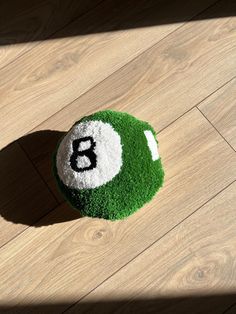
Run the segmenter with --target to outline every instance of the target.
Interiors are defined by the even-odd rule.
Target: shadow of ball
[[[26,135],[11,143],[0,151],[0,172],[1,176],[0,185],[0,214],[2,218],[15,224],[19,224],[38,227],[73,220],[80,217],[79,212],[72,211],[67,204],[63,204],[59,209],[57,213],[50,215],[46,215],[65,200],[60,198],[60,192],[57,200],[55,197],[57,190],[52,171],[52,156],[59,141],[63,136],[64,132],[48,130],[43,130]],[[0,238],[4,238],[10,234],[10,228],[14,228],[9,224],[1,224]],[[53,194],[50,188],[53,188]]]

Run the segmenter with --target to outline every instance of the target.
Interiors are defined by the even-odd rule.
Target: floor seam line
[[[205,118],[209,123],[215,130],[220,136],[228,145],[235,153],[236,151],[233,147],[226,139],[221,133],[215,126],[207,117],[201,110],[199,107],[196,107],[204,118]]]
[[[231,78],[231,79],[224,83],[219,87],[209,94],[202,99],[190,108],[180,115],[175,119],[164,127],[157,132],[157,134],[159,134],[174,123],[179,119],[183,117],[184,115],[188,113],[195,108],[198,109],[199,109],[198,106],[204,102],[206,100],[213,95],[222,88],[232,81],[236,78],[236,76],[235,76]]]
[[[67,104],[62,108],[43,121],[32,129],[26,133],[26,134],[33,131],[48,120],[50,119],[58,113],[62,111],[69,106],[75,102],[80,98],[85,95],[98,86],[108,79],[113,75],[128,65],[133,62],[145,53],[152,49],[157,45],[158,45],[164,40],[177,31],[178,31],[183,27],[189,22],[193,20],[199,15],[201,14],[212,7],[218,2],[223,1],[221,0],[217,0],[212,4],[205,8],[203,10],[192,16],[181,25],[156,42],[152,45],[136,56],[131,60],[126,63],[118,69],[113,72],[93,86],[87,90],[77,97],[72,101]]]
[[[94,7],[90,9],[86,12],[85,12],[81,15],[80,15],[73,19],[69,22],[67,23],[62,27],[58,29],[44,39],[40,41],[40,39],[34,46],[28,50],[24,52],[15,58],[7,64],[0,68],[0,71],[4,69],[10,65],[18,59],[26,54],[31,51],[44,41],[49,39],[58,32],[62,31],[64,28],[68,26],[75,21],[80,18],[81,18],[90,12],[98,6],[103,2],[106,0],[103,0],[100,2]],[[37,42],[37,40],[33,40],[33,41],[24,42],[23,44],[29,43],[30,42]],[[2,108],[5,107],[4,105]],[[20,43],[19,43],[17,44],[22,44]]]
[[[32,223],[31,225],[29,225],[23,230],[17,234],[15,235],[10,239],[2,245],[0,245],[0,251],[7,245],[12,241],[16,239],[17,237],[21,235],[31,227],[33,227]],[[50,211],[47,213],[46,213],[34,222],[34,224],[35,224],[46,216],[51,212],[55,210],[58,206],[59,206],[61,205],[55,205],[52,210],[51,208]]]
[[[29,156],[27,152],[21,144],[19,140],[17,140],[17,142],[20,147],[24,153],[26,157],[31,164],[41,180],[44,184],[47,189],[53,197],[56,202],[57,206],[61,205],[60,204],[57,199],[56,197],[49,186],[46,181],[41,174],[37,168],[34,163]]]
[[[223,314],[227,314],[227,312],[235,306],[236,306],[236,302],[233,303],[225,309],[222,313]]]
[[[226,186],[211,197],[195,210],[170,229],[157,239],[148,246],[129,261],[122,266],[117,270],[109,276],[98,285],[94,288],[88,293],[81,298],[61,313],[65,313],[66,312],[73,307],[85,298],[90,294],[97,289],[107,281],[119,272],[130,263],[131,263],[144,253],[144,252],[148,250],[154,245],[174,230],[185,221],[197,212],[208,203],[211,201],[221,193],[232,185],[236,182],[236,180],[233,180],[232,182],[227,185]]]

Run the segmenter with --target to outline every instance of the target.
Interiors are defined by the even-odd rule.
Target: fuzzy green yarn
[[[54,174],[58,184],[59,188],[71,205],[85,216],[98,217],[112,220],[121,219],[128,216],[134,212],[152,199],[155,194],[163,184],[164,173],[160,158],[154,161],[151,154],[144,131],[150,130],[155,137],[156,135],[154,129],[146,122],[137,119],[129,114],[110,110],[101,111],[85,117],[78,121],[74,126],[81,122],[92,121],[101,121],[110,124],[116,132],[120,135],[122,147],[122,165],[119,173],[110,181],[98,187],[89,189],[76,189],[66,186],[59,177],[56,162],[57,150],[54,156],[53,163]]]

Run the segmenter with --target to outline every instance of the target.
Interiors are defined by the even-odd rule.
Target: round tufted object
[[[53,161],[54,172],[59,188],[72,206],[80,211],[82,215],[97,217],[113,220],[121,219],[130,215],[151,199],[163,184],[164,174],[158,150],[158,144],[154,129],[146,122],[137,119],[129,114],[110,110],[97,112],[78,121],[72,127],[61,140],[57,148]]]

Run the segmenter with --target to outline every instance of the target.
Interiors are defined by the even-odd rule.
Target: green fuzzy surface
[[[96,217],[113,220],[122,219],[133,213],[138,209],[151,200],[163,183],[164,173],[160,159],[153,161],[144,132],[145,130],[149,130],[156,136],[154,129],[146,122],[141,121],[126,113],[117,112],[109,110],[94,113],[93,115],[84,117],[75,124],[83,121],[98,120],[111,124],[115,131],[117,131],[121,138],[122,148],[122,156],[123,164],[119,173],[109,182],[99,187],[92,189],[83,189],[79,190],[68,188],[60,179],[57,173],[56,164],[56,155],[55,153],[53,164],[54,174],[56,178],[59,188],[71,205],[85,216]]]

